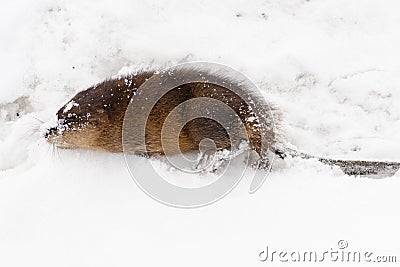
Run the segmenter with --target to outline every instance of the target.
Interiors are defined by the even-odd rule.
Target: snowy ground
[[[1,72],[0,125],[0,266],[252,266],[270,264],[260,262],[257,255],[268,245],[271,249],[320,251],[336,249],[338,240],[347,240],[352,251],[372,251],[377,255],[395,255],[400,262],[400,215],[398,211],[400,174],[386,179],[352,178],[313,161],[292,160],[274,170],[262,188],[254,195],[246,194],[250,181],[245,180],[229,195],[218,203],[201,209],[183,210],[164,206],[147,197],[130,178],[121,155],[86,151],[59,151],[55,156],[34,129],[38,123],[32,116],[45,120],[51,119],[60,106],[78,91],[107,77],[128,71],[139,66],[169,66],[181,62],[205,60],[226,64],[245,73],[282,109],[287,140],[303,151],[335,158],[368,159],[400,161],[400,63],[399,59],[400,31],[399,1],[304,0],[266,1],[179,1],[173,0],[127,1],[2,1],[0,12],[0,68]],[[325,262],[336,266],[345,264]]]

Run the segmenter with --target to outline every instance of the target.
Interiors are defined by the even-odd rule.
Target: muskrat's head
[[[131,98],[135,93],[139,83],[137,79],[141,78],[140,83],[144,82],[146,78],[152,75],[152,73],[146,73],[141,76],[136,77],[135,83],[131,77],[122,77],[115,79],[111,79],[95,85],[83,91],[79,92],[57,112],[56,124],[45,129],[44,136],[48,142],[62,148],[80,148],[96,150],[103,150],[113,152],[122,152],[122,128],[124,115]]]
[[[60,109],[57,113],[56,124],[46,129],[44,135],[48,142],[60,148],[76,148],[99,149],[98,145],[101,132],[101,123],[105,118],[101,111],[92,112],[93,109],[86,107],[81,107],[78,103],[73,100],[71,100]]]

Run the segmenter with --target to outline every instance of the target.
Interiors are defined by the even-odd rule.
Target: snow
[[[79,104],[72,100],[69,102],[68,102],[63,110],[63,113],[65,113],[69,112],[72,108],[72,107],[77,106],[79,106]]]
[[[54,119],[54,115],[75,93],[109,77],[148,68],[166,67],[189,61],[210,61],[228,65],[244,73],[257,84],[264,94],[281,108],[284,117],[283,126],[288,142],[302,151],[334,158],[400,161],[400,67],[399,54],[400,40],[399,1],[356,0],[210,1],[115,0],[111,1],[18,0],[2,2],[0,12],[0,68],[2,75],[0,105],[0,266],[140,266],[144,265],[205,266],[254,266],[262,264],[257,256],[267,245],[276,249],[297,250],[323,250],[336,249],[338,240],[345,239],[353,250],[370,250],[381,255],[396,255],[400,247],[400,217],[398,213],[400,174],[384,179],[354,178],[311,160],[288,159],[286,163],[278,162],[260,190],[250,196],[247,192],[251,181],[245,178],[226,198],[202,209],[184,210],[165,206],[151,199],[139,189],[130,177],[122,155],[80,150],[60,150],[53,152],[36,129],[44,127],[35,118],[48,122]],[[161,166],[161,171],[172,177],[176,173]]]

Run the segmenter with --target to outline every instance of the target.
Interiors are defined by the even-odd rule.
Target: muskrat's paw
[[[136,156],[149,159],[150,157],[150,155],[146,152],[136,152],[135,154]],[[157,155],[153,155],[153,158],[157,158]]]
[[[195,170],[202,173],[215,173],[224,168],[229,161],[230,157],[230,155],[229,151],[225,150],[206,150],[206,151],[199,153],[199,156],[196,163],[194,167],[194,171]]]
[[[251,154],[250,158],[249,159],[250,166],[255,169],[259,169],[268,170],[272,167],[272,164],[274,160],[275,156],[273,153],[268,152],[267,155],[261,157],[256,153]]]
[[[266,158],[262,158],[258,159],[255,163],[256,165],[252,167],[258,168],[256,169],[261,169],[266,170],[270,169],[270,168],[272,164],[270,160],[271,159]]]

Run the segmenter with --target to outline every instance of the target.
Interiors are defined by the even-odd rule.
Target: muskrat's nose
[[[57,127],[50,127],[52,128],[48,128],[44,134],[44,136],[47,140],[48,139],[55,136],[57,132]]]

